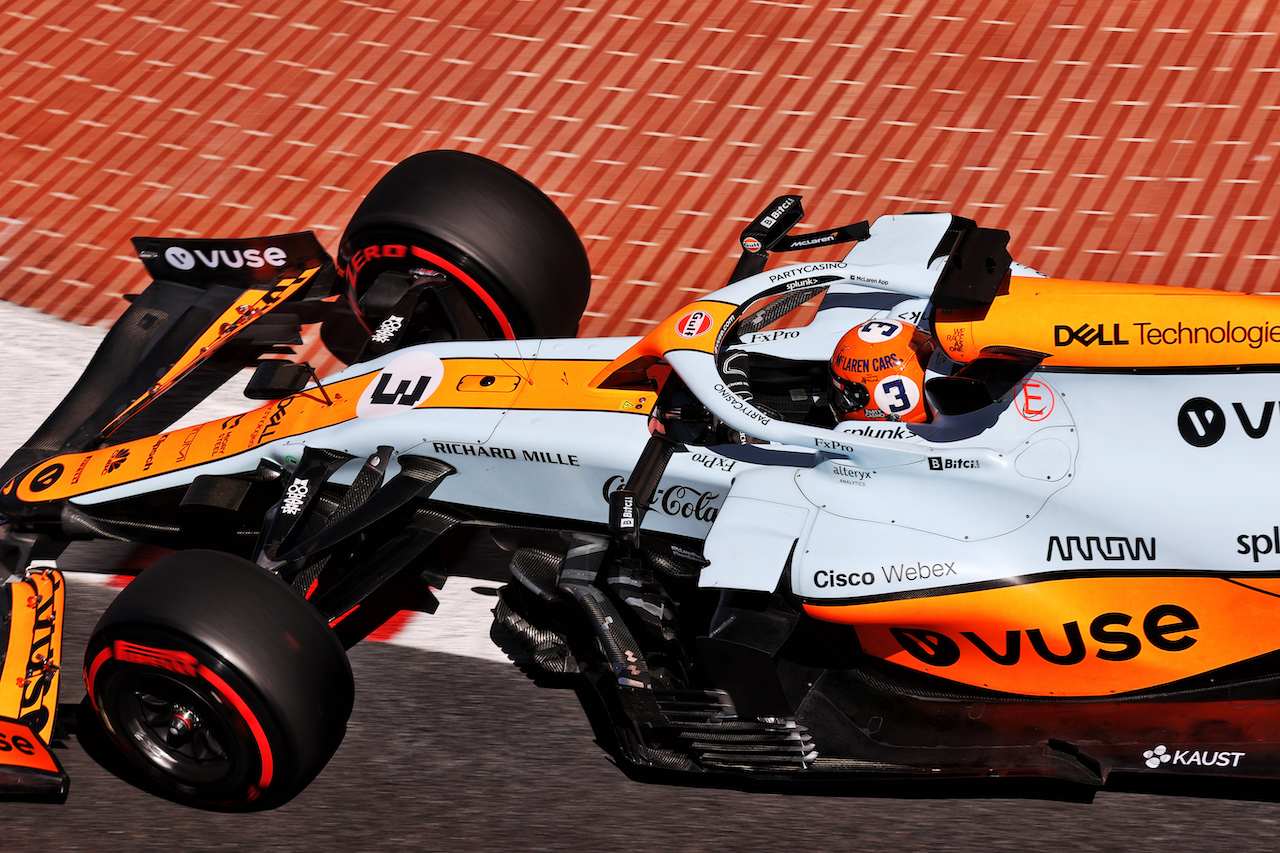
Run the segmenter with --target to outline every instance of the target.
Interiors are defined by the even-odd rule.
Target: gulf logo
[[[694,310],[680,317],[676,324],[676,332],[683,338],[690,339],[698,337],[709,331],[712,325],[712,317],[707,312],[700,310]]]

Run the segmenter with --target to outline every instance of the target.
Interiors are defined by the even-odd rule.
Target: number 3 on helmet
[[[930,420],[930,413],[923,394],[925,365],[932,350],[931,338],[910,323],[891,319],[872,319],[842,335],[829,364],[832,388],[831,405],[842,420],[882,420],[920,423]]]

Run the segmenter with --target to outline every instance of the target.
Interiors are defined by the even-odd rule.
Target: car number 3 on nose
[[[367,418],[382,417],[409,410],[427,400],[441,385],[444,373],[443,364],[437,356],[428,352],[409,352],[392,361],[373,377],[363,392],[357,405],[357,416]]]

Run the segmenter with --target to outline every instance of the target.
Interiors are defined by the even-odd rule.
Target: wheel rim
[[[152,767],[186,787],[205,788],[227,781],[244,767],[245,753],[242,740],[220,707],[216,696],[174,677],[162,674],[140,673],[131,676],[117,689],[112,714],[121,725],[115,730]]]

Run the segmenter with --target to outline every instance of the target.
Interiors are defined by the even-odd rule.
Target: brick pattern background
[[[904,210],[949,210],[1011,232],[1014,257],[1058,276],[1272,291],[1280,268],[1275,186],[1280,165],[1280,12],[1275,4],[1239,0],[1045,3],[1022,0],[634,0],[377,0],[279,0],[271,4],[199,0],[5,0],[0,18],[0,297],[83,323],[109,322],[147,281],[127,242],[130,235],[251,236],[312,228],[331,250],[361,196],[391,164],[421,149],[455,147],[499,160],[537,183],[563,208],[583,236],[594,267],[593,293],[582,334],[639,334],[684,302],[722,283],[734,264],[737,231],[770,199],[787,191],[805,194],[809,227],[827,227]]]

